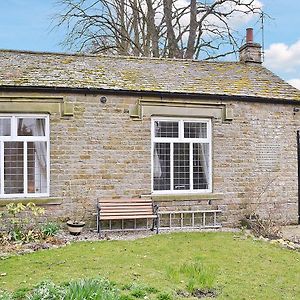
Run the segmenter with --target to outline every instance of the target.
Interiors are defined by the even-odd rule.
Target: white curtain
[[[156,147],[155,145],[154,152],[153,163],[154,167],[153,172],[153,176],[156,178],[160,178],[162,174],[162,168],[161,164],[157,151]]]
[[[44,193],[48,191],[46,191],[47,183],[47,142],[41,141],[39,142],[34,142],[35,152],[35,181],[36,187],[38,187],[40,193]],[[34,135],[41,136],[45,136],[45,119],[35,119],[36,123],[34,127]]]
[[[198,144],[199,146],[199,150],[200,160],[203,164],[202,168],[204,173],[204,177],[208,186],[209,182],[209,177],[210,179],[209,172],[209,153],[208,148],[209,146],[210,145],[202,143],[204,144]]]
[[[36,141],[33,142],[35,154],[35,160],[34,158],[35,168],[35,191],[39,193],[45,193],[47,185],[47,142],[43,141]],[[27,132],[30,132],[32,136],[45,136],[45,119],[39,118],[41,119],[35,118],[24,118],[23,123],[21,128],[25,127]]]

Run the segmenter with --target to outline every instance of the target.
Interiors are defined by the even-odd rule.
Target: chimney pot
[[[246,43],[253,43],[253,28],[247,28],[246,31]]]

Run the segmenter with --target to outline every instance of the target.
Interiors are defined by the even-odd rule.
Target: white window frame
[[[45,114],[0,114],[0,118],[7,118],[11,119],[11,136],[0,136],[0,180],[1,184],[0,189],[0,199],[15,198],[28,198],[48,197],[50,194],[50,132],[49,115]],[[27,160],[27,143],[24,143],[23,155],[24,159],[23,175],[24,179],[24,193],[12,194],[5,194],[4,191],[4,142],[37,142],[35,141],[47,142],[47,171],[46,169],[47,177],[47,193],[28,193],[28,187]],[[17,120],[20,118],[27,119],[25,118],[45,119],[45,136],[17,136]]]
[[[151,190],[152,194],[156,195],[163,194],[201,194],[212,193],[212,124],[211,119],[199,118],[191,118],[169,117],[152,117],[151,122]],[[153,159],[154,143],[171,143],[170,152],[170,190],[154,190],[154,181],[153,174],[154,164]],[[190,143],[190,188],[189,190],[174,190],[174,170],[173,163],[174,165],[173,152],[173,143]],[[191,147],[193,143],[209,143],[209,176],[208,189],[193,189],[193,147]],[[155,137],[155,121],[165,122],[178,121],[178,138]],[[207,138],[184,138],[184,122],[207,123]]]

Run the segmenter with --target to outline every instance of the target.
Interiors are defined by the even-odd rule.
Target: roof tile
[[[43,87],[84,88],[139,91],[186,93],[195,94],[204,94],[234,96],[250,96],[266,98],[300,100],[300,91],[290,85],[259,64],[248,64],[237,62],[210,62],[186,60],[113,56],[49,53],[45,53],[5,50],[0,50],[0,86],[21,87]]]

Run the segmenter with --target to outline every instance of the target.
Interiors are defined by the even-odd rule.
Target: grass
[[[14,256],[4,260],[0,260],[0,274],[6,272],[6,276],[0,276],[0,288],[11,290],[31,288],[42,280],[51,280],[57,283],[61,283],[81,278],[105,277],[130,291],[134,299],[144,295],[145,291],[152,289],[158,299],[169,299],[177,290],[186,291],[198,288],[215,288],[218,292],[218,299],[300,299],[300,253],[280,248],[265,242],[246,239],[231,233],[197,233],[184,233],[164,234],[134,241],[114,241],[84,242],[74,243],[61,249],[45,250],[21,256]]]

